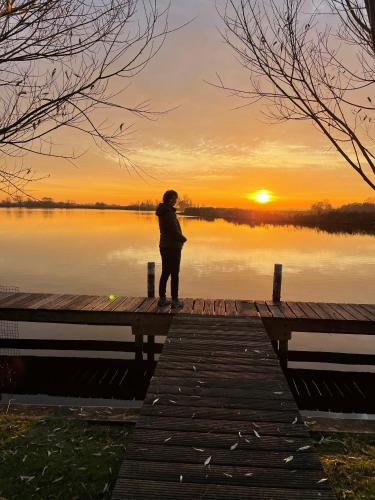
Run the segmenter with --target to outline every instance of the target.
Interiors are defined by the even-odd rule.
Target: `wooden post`
[[[147,361],[152,362],[156,361],[155,360],[154,352],[155,338],[153,335],[148,335],[148,346],[147,357]]]
[[[273,294],[272,298],[273,302],[278,303],[279,303],[281,299],[281,295],[282,273],[282,264],[275,264],[274,269],[273,290]]]
[[[133,324],[132,327],[132,332],[134,336],[135,340],[135,359],[138,360],[143,360],[143,336],[141,332],[140,326],[137,324]]]
[[[155,262],[148,262],[147,267],[147,293],[148,298],[152,298],[155,297]]]
[[[155,262],[148,262],[147,267],[147,286],[148,298],[152,298],[155,297]],[[154,361],[154,353],[153,351],[155,340],[153,335],[147,335],[147,339],[148,344],[147,359],[150,363]]]
[[[283,369],[286,369],[288,364],[288,340],[279,340],[279,354],[280,364]]]

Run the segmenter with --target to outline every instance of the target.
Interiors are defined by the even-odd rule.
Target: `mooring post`
[[[282,264],[275,264],[274,268],[273,289],[273,294],[272,298],[273,302],[278,303],[279,303],[281,299],[281,295],[282,273]]]
[[[148,262],[147,265],[147,288],[148,298],[151,298],[155,297],[155,262]]]
[[[135,359],[138,360],[143,360],[143,334],[141,333],[141,329],[138,321],[132,325],[132,334],[134,335],[135,343]]]
[[[152,298],[155,297],[155,262],[147,262],[147,288],[148,298]],[[147,338],[148,347],[147,356],[147,361],[154,362],[154,354],[153,350],[154,348],[155,340],[153,335],[148,335]]]

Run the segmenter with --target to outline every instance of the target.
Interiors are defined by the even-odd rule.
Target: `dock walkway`
[[[136,427],[133,439],[126,453],[113,494],[113,499],[142,500],[159,498],[165,500],[221,499],[286,500],[326,500],[335,498],[329,487],[307,429],[304,425],[261,320],[255,317],[243,318],[175,315],[172,321],[167,338]]]

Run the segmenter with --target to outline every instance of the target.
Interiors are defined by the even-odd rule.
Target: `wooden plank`
[[[235,317],[237,314],[236,304],[234,300],[225,300],[225,304],[226,316]]]
[[[308,306],[316,313],[319,318],[324,319],[331,319],[331,317],[327,315],[327,313],[319,307],[319,304],[311,302],[307,302]]]
[[[359,312],[360,310],[361,314],[367,317],[367,319],[374,323],[375,319],[375,309],[372,311],[364,306],[359,304],[357,304],[354,306]]]
[[[86,306],[82,307],[81,311],[97,311],[106,306],[109,302],[108,296],[98,296],[100,297],[96,297],[93,301],[89,302]]]
[[[183,301],[183,306],[179,311],[178,309],[177,314],[192,314],[194,302],[194,299],[190,298],[184,298]]]
[[[145,298],[143,302],[141,304],[137,309],[137,312],[143,313],[141,312],[147,312],[150,308],[151,310],[156,303],[157,303],[158,299],[156,298]]]
[[[266,304],[271,312],[273,317],[276,318],[284,318],[284,314],[281,309],[280,306],[280,304],[273,303],[272,301],[266,301]]]
[[[262,387],[258,387],[254,382],[262,380],[258,373],[249,375],[242,374],[243,381],[241,384],[241,389],[248,390],[249,394],[253,395],[258,393],[263,395],[269,392],[271,395],[273,391],[285,391],[285,395],[288,391],[288,386],[285,379],[279,379],[263,376],[263,382]],[[239,375],[235,374],[230,377],[215,378],[214,376],[209,377],[202,372],[199,372],[200,377],[198,378],[189,373],[184,376],[184,389],[204,387],[206,390],[210,389],[223,388],[223,396],[227,391],[224,389],[232,389],[233,387],[234,380],[238,381]],[[157,387],[160,385],[172,385],[181,383],[180,373],[179,373],[172,376],[165,374],[154,376],[152,380],[152,388]]]
[[[234,486],[230,484],[231,475],[227,473],[227,485],[188,482],[186,479],[181,483],[175,479],[176,482],[144,479],[140,480],[127,478],[122,481],[117,483],[112,496],[113,500],[133,500],[137,499],[152,500],[159,498],[163,500],[192,500],[196,499],[213,500],[237,500],[241,499],[262,500],[334,500],[335,496],[328,490],[306,489],[262,487],[262,488],[250,485],[242,486]]]
[[[203,314],[204,304],[204,299],[195,299],[193,307],[192,314],[202,315]]]
[[[342,314],[342,310],[340,310],[333,304],[320,303],[319,306],[333,319],[341,320],[345,319]]]
[[[214,309],[215,307],[215,315],[221,316],[225,316],[225,300],[223,299],[216,299],[215,302]]]
[[[366,321],[371,320],[373,319],[369,318],[367,314],[360,309],[355,306],[356,305],[348,304],[340,304],[340,307],[351,314],[357,320],[362,321]]]
[[[296,318],[296,315],[288,305],[286,302],[280,302],[279,307],[282,312],[284,316],[284,318],[289,318],[293,319]]]
[[[57,310],[61,304],[62,305],[64,306],[78,296],[74,295],[68,294],[62,294],[60,295],[55,295],[53,300],[47,302],[43,304],[43,307],[39,307],[39,308],[43,308],[45,310]]]
[[[194,413],[194,418],[210,420],[226,420],[230,419],[238,421],[263,422],[291,423],[296,419],[301,423],[300,417],[298,411],[291,411],[287,412],[260,410],[238,409],[234,410],[231,408],[218,408],[206,407],[192,408],[185,406],[177,406],[165,397],[155,405],[146,405],[143,412],[144,415],[153,416],[176,417],[191,418]],[[251,438],[255,439],[254,433],[251,431]],[[250,437],[250,433],[245,437]],[[244,441],[242,438],[238,441]]]
[[[111,299],[108,295],[108,301],[103,305],[102,310],[107,311],[113,311],[122,304],[123,304],[127,297],[120,296],[113,299]]]
[[[142,305],[145,300],[147,300],[146,298],[138,297],[133,297],[129,302],[125,302],[119,306],[116,310],[116,312],[134,312]]]
[[[29,291],[28,293],[22,292],[16,292],[9,296],[2,299],[0,305],[1,308],[14,308],[14,304],[20,303],[24,300],[28,298],[33,295]]]
[[[298,306],[303,310],[307,318],[312,319],[320,319],[320,316],[310,307],[308,303],[302,302],[298,302]]]
[[[272,314],[267,305],[265,301],[256,301],[255,304],[260,316],[260,317],[271,318],[272,316]]]
[[[198,383],[195,385],[183,385],[183,394],[188,396],[211,397],[230,397],[248,399],[262,399],[273,398],[276,400],[293,400],[293,397],[289,391],[283,389],[283,387],[279,388],[276,383],[275,385],[268,384],[264,389],[260,388],[252,387],[248,384],[241,385],[241,388],[235,387],[236,388],[204,385]],[[149,389],[158,395],[166,393],[180,395],[179,387],[182,390],[181,386],[177,385],[175,381],[170,383],[166,380],[165,383],[159,383],[152,381],[150,384]]]
[[[291,436],[308,437],[309,435],[305,426],[298,424],[291,424],[268,422],[257,422],[256,425],[248,421],[226,420],[210,420],[194,418],[185,418],[154,416],[148,416],[142,414],[138,420],[137,427],[158,430],[202,432],[228,433],[231,432],[238,437],[238,432],[245,435],[252,433],[255,429],[260,436],[266,435],[271,436]]]
[[[140,460],[145,461],[178,463],[202,465],[206,457],[212,456],[216,465],[242,466],[246,463],[256,464],[257,467],[268,467],[274,469],[290,469],[291,466],[285,461],[285,452],[272,450],[266,451],[243,449],[241,445],[244,439],[236,437],[233,444],[237,444],[237,447],[230,453],[226,450],[222,450],[215,448],[206,448],[202,453],[201,448],[197,448],[189,446],[179,446],[147,444],[147,446],[142,446],[132,443],[128,446],[127,455],[128,460]],[[318,456],[309,449],[305,452],[295,453],[293,460],[293,470],[315,469],[319,470],[321,466]],[[249,437],[253,438],[249,433]]]
[[[371,316],[375,316],[375,305],[365,304],[360,304],[361,308],[363,308],[370,312],[373,315]]]
[[[240,396],[230,394],[226,396],[222,395],[212,397],[205,395],[203,397],[199,395],[185,395],[185,393],[176,392],[174,393],[162,392],[164,393],[154,392],[151,387],[145,400],[148,404],[152,404],[157,399],[162,401],[167,400],[171,400],[175,401],[176,406],[188,406],[194,408],[203,406],[208,407],[219,407],[236,409],[240,408],[244,408],[260,410],[276,410],[283,411],[298,410],[294,400],[274,400],[273,398],[261,399],[245,399]],[[178,394],[178,398],[176,398],[176,394]]]
[[[210,299],[205,299],[204,304],[203,314],[206,315],[213,316],[214,314],[214,300]]]
[[[132,437],[132,442],[146,444],[146,443],[170,446],[189,446],[199,448],[224,449],[229,451],[236,438],[232,433],[224,434],[185,432],[172,432],[159,430],[156,434],[152,429],[140,429],[136,431]],[[275,436],[263,436],[259,440],[254,434],[238,437],[242,449],[247,450],[275,451],[294,452],[305,445],[306,441],[304,437],[292,437],[294,438]]]
[[[82,308],[91,303],[95,297],[96,296],[88,295],[79,295],[76,300],[74,300],[70,303],[69,304],[69,310],[74,310],[78,311],[82,310]]]
[[[53,309],[60,310],[70,310],[70,305],[78,300],[80,300],[80,296],[78,295],[74,295],[66,294],[63,300],[62,296],[56,303],[51,303]]]
[[[321,470],[295,470],[291,464],[286,470],[274,468],[256,467],[250,465],[241,467],[216,465],[213,456],[208,470],[203,464],[208,455],[202,455],[202,464],[181,464],[177,463],[128,460],[121,466],[119,476],[125,479],[135,479],[162,480],[180,482],[180,475],[188,482],[208,484],[209,483],[225,485],[237,485],[265,487],[289,488],[292,482],[294,488],[324,490],[328,488],[327,482],[319,483],[324,475]],[[225,474],[231,475],[230,482]]]
[[[235,301],[236,305],[236,308],[239,316],[252,317],[259,317],[259,313],[257,309],[254,301],[237,300]]]
[[[167,362],[163,357],[163,361],[159,365],[159,370],[173,370],[177,371],[184,370],[194,371],[191,366],[195,366],[198,370],[202,369],[216,374],[221,373],[225,374],[236,373],[261,373],[259,374],[269,373],[273,375],[283,376],[280,373],[279,366],[273,366],[259,367],[250,363],[246,364],[234,364],[229,361],[225,363],[220,364],[215,360],[205,360],[199,362],[196,360],[189,360],[178,358],[178,360],[169,356]]]
[[[50,296],[50,294],[49,294],[30,293],[28,297],[20,298],[20,301],[18,302],[13,303],[13,306],[18,308],[21,309],[27,309],[41,300],[46,298]]]
[[[189,379],[194,379],[203,383],[207,380],[213,380],[217,381],[224,380],[237,380],[240,375],[246,380],[257,380],[261,381],[265,379],[285,383],[285,378],[281,372],[271,372],[266,378],[264,373],[252,372],[249,370],[238,371],[224,370],[221,372],[216,372],[208,367],[207,366],[197,367],[194,370],[192,365],[185,365],[185,368],[171,368],[170,364],[162,363],[158,368],[157,377],[186,377]]]
[[[287,303],[288,307],[292,310],[296,317],[300,318],[309,319],[309,315],[305,313],[303,309],[300,307],[299,302],[287,301]]]

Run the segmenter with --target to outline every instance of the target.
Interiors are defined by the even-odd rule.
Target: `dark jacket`
[[[156,211],[159,220],[160,236],[160,247],[181,248],[187,240],[182,233],[180,225],[176,215],[176,209],[173,207],[166,203],[160,203]]]

